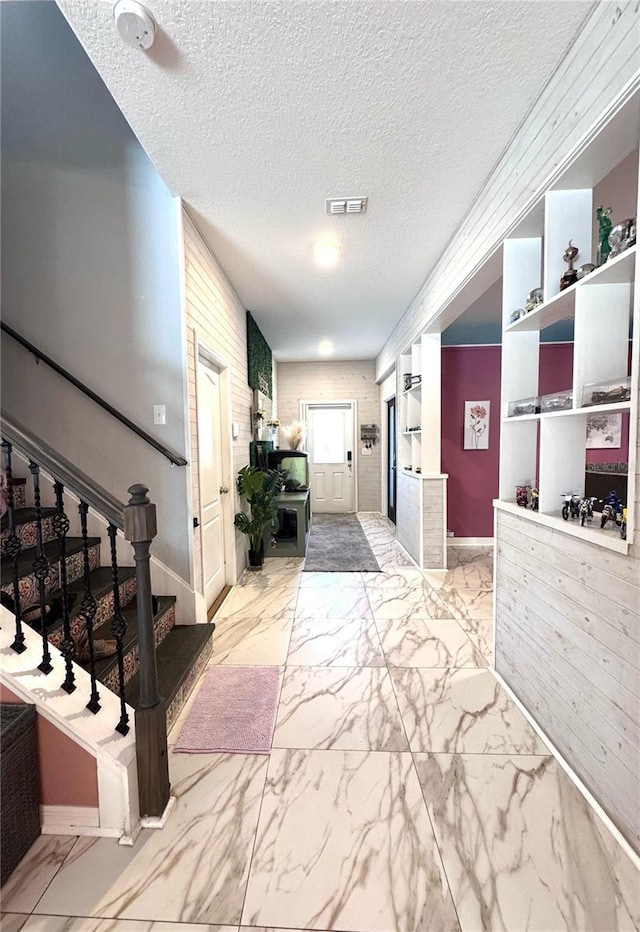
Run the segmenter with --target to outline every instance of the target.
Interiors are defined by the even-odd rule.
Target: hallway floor
[[[171,780],[178,803],[164,832],[143,831],[132,849],[107,839],[42,836],[3,891],[3,932],[203,932],[306,930],[341,930],[349,932],[452,932],[458,930],[609,932],[640,929],[640,886],[635,868],[491,673],[492,553],[480,548],[452,548],[449,572],[417,571],[393,540],[393,525],[376,515],[359,516],[383,572],[375,574],[302,574],[302,560],[268,560],[262,573],[246,574],[218,612],[212,663],[278,665],[284,674],[272,755],[171,754]],[[175,743],[196,689],[169,739]]]

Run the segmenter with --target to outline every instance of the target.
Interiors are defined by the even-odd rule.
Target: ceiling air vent
[[[361,214],[365,213],[367,209],[367,197],[353,197],[349,198],[331,198],[326,200],[326,210],[327,214],[332,215]]]

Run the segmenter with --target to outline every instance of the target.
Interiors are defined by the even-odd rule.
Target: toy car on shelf
[[[605,499],[600,500],[603,504],[600,527],[604,529],[609,521],[613,521],[617,527],[621,527],[623,522],[623,515],[626,510],[616,492],[612,490]]]
[[[541,413],[545,413],[570,409],[573,401],[573,391],[569,389],[564,391],[543,395],[541,399],[540,409]]]
[[[531,397],[510,402],[508,408],[508,417],[515,417],[540,413],[540,399],[536,396]]]
[[[605,383],[594,383],[584,386],[582,402],[583,407],[595,405],[608,404],[617,404],[630,401],[631,397],[631,379],[628,377],[613,382]]]

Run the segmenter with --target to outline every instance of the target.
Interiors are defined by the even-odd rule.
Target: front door
[[[387,437],[388,443],[387,448],[388,452],[387,463],[387,488],[388,492],[387,501],[387,516],[395,525],[396,521],[396,494],[397,490],[396,451],[396,410],[395,397],[387,402],[387,424],[388,432]]]
[[[310,404],[306,406],[308,432],[311,502],[311,513],[349,513],[355,510],[354,473],[354,414],[352,404]]]
[[[225,585],[224,529],[221,495],[222,491],[222,443],[220,389],[220,376],[218,371],[205,357],[200,356],[198,362],[197,387],[199,464],[203,587],[207,608],[211,607]]]

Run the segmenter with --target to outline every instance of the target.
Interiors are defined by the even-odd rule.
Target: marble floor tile
[[[6,881],[1,891],[2,913],[31,913],[76,843],[76,836],[40,835]]]
[[[375,620],[388,667],[483,667],[487,664],[457,622],[444,619],[439,620],[410,617],[410,618]]]
[[[419,588],[368,588],[367,593],[375,621],[388,619],[405,620],[417,618],[450,619],[451,615],[435,590]]]
[[[525,932],[626,932],[640,928],[640,885],[637,871],[620,847],[615,853],[609,849],[615,839],[606,831],[574,785],[551,756],[537,756],[417,754],[416,764],[463,932],[482,929]]]
[[[294,621],[291,636],[287,661],[288,666],[380,667],[386,665],[375,623],[371,620],[357,619],[301,619]]]
[[[351,932],[443,932],[459,928],[410,754],[327,751],[273,750],[271,758],[242,920],[242,925]]]
[[[256,589],[266,593],[278,588],[289,588],[294,589],[298,587],[303,574],[302,567],[278,572],[265,573],[264,571],[246,571],[236,585],[236,588],[244,589],[249,588]]]
[[[24,926],[24,932],[236,932],[238,926],[222,926],[218,925],[139,920],[71,918],[58,916],[33,915]]]
[[[447,570],[425,570],[424,573],[427,580],[437,589],[449,589],[453,588],[460,589],[466,588],[491,590],[493,586],[493,564],[485,559],[461,564]]]
[[[449,589],[439,590],[438,594],[446,606],[452,616],[458,620],[489,619],[493,618],[493,594],[491,590],[487,590],[466,588],[467,589]]]
[[[462,619],[458,622],[465,631],[472,642],[489,664],[493,664],[494,660],[494,652],[493,621],[490,619]]]
[[[272,747],[282,748],[405,751],[409,749],[390,678],[386,668],[288,667],[285,671]]]
[[[297,602],[295,616],[296,620],[305,619],[373,619],[363,584],[359,583],[352,588],[326,589],[300,589]]]
[[[317,572],[306,572],[301,575],[300,585],[300,589],[318,589],[335,588],[340,589],[349,588],[355,590],[362,590],[364,586],[360,572],[351,573]]]
[[[414,589],[429,592],[434,588],[425,577],[424,572],[414,567],[388,565],[379,573],[364,575],[363,581],[367,591],[383,589]]]
[[[373,545],[372,550],[381,570],[384,571],[387,567],[398,566],[403,566],[416,568],[415,564],[399,545],[394,543],[387,546],[381,545]]]
[[[232,616],[219,622],[213,636],[213,651],[209,664],[220,663],[242,665],[285,665],[293,621],[291,617],[280,618]]]
[[[241,926],[238,932],[308,932],[308,930],[298,930],[289,928],[285,929],[281,928],[280,929],[276,929],[272,927],[268,929],[264,927],[250,926]]]
[[[298,592],[298,586],[281,586],[264,590],[256,586],[235,587],[222,604],[215,617],[217,623],[227,618],[251,616],[255,618],[291,618],[295,609]]]
[[[401,713],[412,751],[441,753],[518,754],[546,754],[547,750],[523,715],[489,670],[455,669],[391,669],[391,673]]]
[[[2,913],[0,916],[0,932],[20,932],[26,922],[29,918],[29,914],[6,913]]]
[[[485,566],[492,566],[493,562],[494,550],[493,546],[482,546],[448,546],[447,551],[447,565],[449,569],[474,563],[481,564]]]
[[[36,913],[46,915],[81,916],[229,925],[239,924],[267,765],[266,759],[259,755],[173,755],[171,760],[172,790],[177,798],[176,808],[163,831],[143,830],[133,847],[121,847],[115,839],[81,838],[38,903]]]

